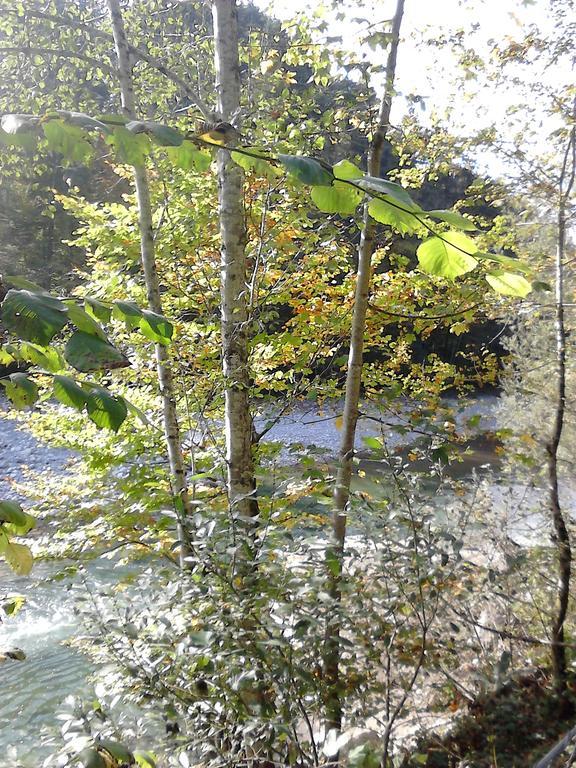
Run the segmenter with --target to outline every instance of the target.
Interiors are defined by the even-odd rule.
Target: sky
[[[406,108],[405,95],[416,94],[423,97],[426,109],[421,113],[420,120],[425,124],[436,116],[445,117],[447,109],[451,109],[450,124],[454,133],[465,132],[472,126],[477,129],[496,121],[511,138],[515,129],[506,111],[518,95],[512,91],[477,89],[472,81],[466,84],[466,93],[454,83],[455,59],[448,47],[419,46],[423,38],[432,39],[464,29],[466,45],[472,45],[482,55],[489,50],[492,41],[502,42],[520,37],[524,25],[534,22],[540,27],[548,25],[545,0],[406,0],[402,31],[402,39],[398,55],[396,89],[399,95],[393,103],[391,122],[396,124]],[[396,0],[365,0],[363,12],[354,0],[343,0],[338,5],[339,10],[346,10],[348,20],[344,22],[335,20],[333,11],[328,12],[331,34],[342,36],[344,47],[357,49],[359,27],[348,19],[361,15],[377,22],[393,17]],[[306,0],[257,0],[257,4],[282,20],[290,19],[298,12],[303,12],[310,19],[320,3]],[[498,174],[504,171],[501,162],[492,157],[485,157],[483,170]],[[377,54],[366,47],[363,51],[373,62],[378,55],[384,61],[387,53],[381,49]],[[542,125],[542,136],[549,131],[550,125]]]

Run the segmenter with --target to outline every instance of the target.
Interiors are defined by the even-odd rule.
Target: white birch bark
[[[248,351],[247,270],[245,250],[246,239],[243,200],[243,172],[233,161],[228,149],[219,149],[218,156],[219,212],[221,243],[221,324],[223,369],[225,392],[225,424],[227,479],[227,487],[231,512],[236,519],[251,518],[259,513],[255,494],[255,481],[253,457],[253,428],[249,398],[251,381],[248,365]],[[240,104],[240,72],[239,68],[237,8],[235,0],[212,0],[213,19],[218,121],[231,122],[237,118]]]
[[[334,508],[332,524],[333,541],[327,552],[329,571],[329,591],[334,602],[334,611],[327,624],[326,631],[324,669],[327,692],[325,715],[325,731],[340,731],[342,723],[342,704],[339,692],[340,640],[340,627],[339,606],[341,599],[341,576],[346,536],[347,508],[350,494],[356,429],[358,418],[362,376],[365,327],[372,276],[372,256],[374,248],[374,223],[369,214],[366,202],[358,256],[358,271],[356,283],[349,352],[339,462],[334,492]],[[393,94],[400,31],[404,10],[404,0],[398,0],[392,25],[392,37],[387,60],[385,85],[376,128],[370,148],[368,160],[368,175],[379,176],[385,140],[388,131]]]
[[[161,344],[155,344],[157,374],[163,409],[163,424],[169,464],[171,485],[177,513],[177,533],[179,541],[179,557],[181,567],[186,567],[186,558],[189,554],[189,543],[187,522],[192,517],[186,477],[185,463],[182,450],[173,376],[166,347]],[[141,257],[149,309],[162,315],[162,306],[155,255],[152,215],[148,177],[146,166],[134,166],[135,187],[138,208]],[[107,0],[112,26],[118,62],[118,75],[120,83],[122,108],[127,117],[137,118],[130,59],[130,47],[127,41],[119,0]]]

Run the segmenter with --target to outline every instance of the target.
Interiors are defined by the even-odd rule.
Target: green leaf
[[[24,342],[18,346],[18,353],[20,358],[33,364],[47,371],[54,373],[64,368],[64,361],[57,349],[50,347],[44,347],[28,342]]]
[[[22,526],[26,524],[26,514],[19,503],[8,500],[0,500],[0,523],[11,523],[17,526]]]
[[[411,210],[420,213],[422,209],[414,202],[407,191],[400,185],[396,183],[376,177],[369,176],[365,176],[361,179],[358,178],[357,185],[369,192],[375,192],[389,197],[396,202],[401,204],[405,210]]]
[[[364,436],[362,439],[366,446],[376,451],[380,451],[383,449],[383,445],[381,441],[377,438],[372,436]]]
[[[95,748],[86,748],[78,755],[78,759],[84,768],[108,768],[104,759]]]
[[[0,603],[0,607],[7,616],[13,616],[17,614],[26,603],[26,598],[22,595],[11,594],[13,595],[3,598]]]
[[[106,334],[98,322],[73,300],[67,300],[63,302],[67,308],[70,321],[75,325],[77,329],[106,340]]]
[[[86,130],[97,130],[106,133],[110,133],[110,129],[109,126],[99,120],[81,112],[62,110],[57,110],[54,114],[58,117],[64,120],[68,124],[79,127]]]
[[[450,226],[463,231],[475,231],[477,228],[472,221],[456,211],[446,210],[433,210],[426,212],[426,215],[445,222],[449,224]]]
[[[374,198],[369,202],[368,209],[370,216],[379,222],[389,226],[400,234],[415,234],[422,231],[423,228],[421,223],[410,211],[401,209],[396,204],[392,205],[381,199]]]
[[[87,162],[93,153],[93,148],[89,141],[84,137],[83,129],[76,125],[68,124],[60,119],[55,120],[51,120],[43,124],[43,131],[50,149],[61,154],[68,160],[73,163],[83,164]]]
[[[92,297],[85,297],[85,305],[90,312],[99,320],[103,322],[109,322],[112,315],[112,306]]]
[[[124,320],[127,326],[130,330],[139,326],[143,313],[143,312],[134,302],[119,301],[114,301],[113,312],[113,316],[118,319]]]
[[[42,287],[23,277],[18,275],[14,276],[10,275],[3,275],[3,282],[4,282],[18,289],[24,289],[36,293],[47,293]]]
[[[208,170],[212,162],[212,157],[210,153],[206,151],[200,150],[190,141],[185,141],[179,146],[167,146],[166,150],[168,157],[174,166],[186,170],[191,170],[202,173]]]
[[[6,535],[0,529],[0,551],[10,568],[18,575],[28,575],[32,569],[33,563],[33,556],[30,549],[25,545],[15,543],[10,541]]]
[[[482,252],[475,253],[475,257],[483,261],[490,261],[501,265],[512,270],[526,274],[530,274],[532,271],[529,265],[522,261],[521,260],[505,256],[498,254],[494,254]]]
[[[130,364],[129,360],[122,352],[105,340],[82,331],[77,331],[72,334],[65,347],[64,356],[68,363],[77,370],[84,372],[106,369],[107,370],[126,367]]]
[[[444,232],[441,237],[432,237],[423,242],[417,249],[417,256],[421,267],[426,273],[453,279],[474,269],[478,262],[471,254],[475,254],[477,250],[474,241],[463,233],[455,231]]]
[[[363,172],[354,164],[346,159],[339,162],[332,167],[332,170],[335,178],[343,180],[355,180],[363,177]]]
[[[279,154],[278,159],[290,174],[302,183],[312,186],[332,186],[333,175],[318,162],[312,158],[283,154]]]
[[[150,140],[146,134],[138,134],[136,135],[123,126],[116,126],[112,134],[105,139],[115,150],[119,162],[129,164],[133,166],[141,166],[145,164],[146,158],[149,154],[151,150]]]
[[[245,147],[246,150],[259,157],[256,157],[233,150],[231,152],[231,156],[235,163],[248,172],[253,170],[256,174],[272,180],[283,173],[280,168],[269,160],[265,154],[258,155],[263,151],[255,147]]]
[[[148,310],[142,310],[142,316],[139,323],[139,327],[144,336],[156,342],[164,344],[168,344],[172,337],[174,328],[171,322],[163,316]]]
[[[121,743],[107,739],[98,739],[98,746],[105,750],[117,760],[128,765],[132,765],[134,761],[134,758],[131,752]]]
[[[154,757],[148,752],[138,751],[134,753],[134,757],[138,766],[141,768],[157,768],[157,764]]]
[[[53,381],[53,393],[57,400],[64,405],[72,407],[81,412],[89,399],[83,389],[70,377],[61,375],[56,375]]]
[[[486,275],[486,280],[494,290],[501,294],[514,297],[525,298],[532,290],[532,285],[521,275],[503,271],[493,272]]]
[[[46,294],[39,294],[24,290],[15,290],[11,289],[7,294],[2,304],[1,318],[6,328],[19,338],[47,346],[51,340],[67,323],[66,307],[62,302]]]
[[[125,420],[127,416],[128,411],[126,403],[123,398],[115,396],[110,393],[104,388],[95,386],[91,386],[87,396],[87,410],[90,418],[98,427],[103,428],[110,429],[116,432]]]
[[[7,381],[2,382],[5,388],[6,395],[16,408],[21,408],[33,405],[37,401],[39,394],[37,385],[24,373],[18,372],[10,375]]]
[[[125,126],[128,131],[134,134],[149,134],[159,146],[178,147],[184,142],[184,136],[177,130],[165,124],[153,121],[129,121]]]
[[[313,201],[320,210],[327,213],[338,213],[342,215],[349,215],[353,214],[363,198],[363,193],[355,189],[340,182],[335,182],[333,186],[329,187],[325,186],[314,186],[311,190],[311,196]]]

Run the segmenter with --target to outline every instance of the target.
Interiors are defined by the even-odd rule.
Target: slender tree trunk
[[[559,497],[558,462],[558,453],[564,425],[566,398],[566,340],[564,316],[563,281],[563,266],[565,247],[565,222],[564,205],[561,201],[558,219],[558,236],[556,258],[556,358],[557,374],[556,407],[552,436],[547,448],[548,456],[549,502],[554,527],[558,562],[558,603],[557,612],[552,628],[551,649],[554,684],[558,694],[563,695],[566,690],[566,650],[564,644],[564,624],[568,607],[572,557],[569,537]]]
[[[339,606],[341,601],[341,578],[346,537],[347,513],[352,473],[356,428],[358,420],[362,373],[365,324],[371,287],[372,269],[371,261],[374,248],[374,223],[365,204],[362,230],[358,256],[358,267],[349,352],[339,465],[334,492],[334,508],[332,526],[333,541],[327,553],[329,576],[329,591],[333,600],[334,609],[326,628],[324,671],[327,694],[325,710],[325,731],[340,731],[342,724],[342,704],[340,692],[340,639],[341,623]],[[385,85],[376,129],[369,152],[368,174],[379,177],[385,139],[388,131],[393,94],[400,31],[404,10],[404,0],[398,0],[392,24],[392,38],[387,60]]]
[[[181,567],[186,567],[186,558],[189,554],[189,539],[187,525],[192,515],[186,477],[185,463],[181,443],[173,376],[166,347],[161,344],[155,344],[157,374],[163,409],[163,423],[169,463],[172,492],[177,512],[177,533],[179,540],[179,557]],[[138,209],[142,267],[146,286],[148,306],[155,313],[162,314],[162,307],[155,253],[152,216],[148,176],[145,166],[134,166],[134,176]],[[130,60],[130,50],[125,31],[119,0],[107,0],[111,19],[118,62],[118,74],[120,82],[122,107],[127,117],[133,119],[137,118]]]
[[[221,243],[221,320],[223,371],[225,386],[225,422],[227,481],[230,508],[235,519],[250,518],[258,514],[253,456],[253,424],[250,409],[249,397],[251,382],[248,364],[248,352],[247,269],[245,251],[246,236],[243,203],[243,174],[241,168],[234,163],[228,149],[219,149],[218,156],[219,210]],[[237,7],[235,0],[213,0],[213,14],[216,84],[218,103],[216,120],[230,122],[237,118],[240,104],[240,72],[239,68]]]
[[[557,693],[566,703],[567,683],[567,666],[564,627],[569,602],[572,560],[570,539],[559,495],[558,456],[564,428],[566,403],[566,334],[564,312],[564,268],[567,222],[566,207],[573,189],[576,175],[576,126],[573,122],[565,152],[560,175],[557,226],[557,241],[555,267],[555,325],[556,347],[556,406],[551,437],[547,447],[548,458],[547,463],[549,487],[549,504],[554,530],[557,553],[558,579],[557,612],[552,626],[551,643],[552,665],[554,684]],[[576,98],[573,104],[572,118],[576,121]]]

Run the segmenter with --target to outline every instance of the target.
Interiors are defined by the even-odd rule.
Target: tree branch
[[[51,49],[39,47],[19,46],[5,47],[0,48],[0,55],[5,54],[24,54],[28,56],[36,55],[78,59],[112,75],[114,77],[118,76],[115,68],[109,65],[105,64],[100,60],[90,57],[78,52],[58,49]]]
[[[159,59],[139,48],[129,43],[127,45],[130,54],[145,62],[154,68],[169,80],[180,87],[190,101],[192,106],[196,107],[205,118],[210,119],[212,113],[186,81],[172,71]],[[105,40],[114,46],[114,35],[95,28],[91,25],[74,19],[68,16],[57,16],[40,11],[27,9],[23,13],[16,9],[5,9],[3,13],[15,15],[21,18],[32,17],[51,22],[58,26],[72,27],[86,32],[90,37]],[[90,59],[91,64],[97,59]]]

